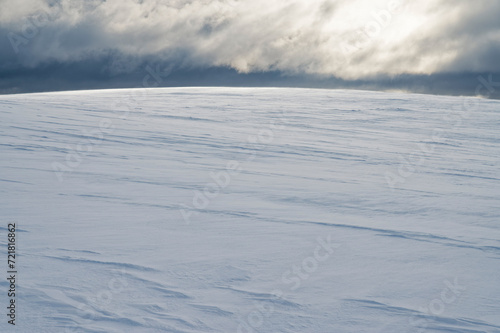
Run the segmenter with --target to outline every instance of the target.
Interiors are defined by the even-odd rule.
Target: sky
[[[0,0],[0,93],[10,93],[58,90],[165,86],[283,86],[412,91],[422,93],[461,95],[477,95],[496,98],[500,97],[500,1],[496,0],[316,0],[84,0]]]

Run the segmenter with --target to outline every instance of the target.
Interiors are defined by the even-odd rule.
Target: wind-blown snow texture
[[[500,102],[481,99],[351,91],[283,89],[176,88],[170,89],[91,91],[2,96],[0,100],[1,166],[1,256],[6,258],[6,223],[16,222],[18,229],[18,315],[15,332],[500,332],[500,148]],[[11,331],[6,319],[7,280],[0,282],[3,313],[0,331]]]

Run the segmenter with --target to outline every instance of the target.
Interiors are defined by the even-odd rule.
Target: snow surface
[[[500,102],[484,99],[338,90],[217,88],[174,88],[170,89],[86,91],[0,96],[1,210],[0,242],[2,258],[6,258],[7,222],[17,224],[18,278],[18,302],[15,332],[443,332],[500,332],[500,133]],[[2,317],[0,332],[14,331],[6,317],[8,283],[0,281]]]

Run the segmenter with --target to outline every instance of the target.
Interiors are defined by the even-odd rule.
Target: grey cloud
[[[409,0],[328,0],[324,1],[284,0],[269,1],[259,0],[145,0],[141,1],[123,0],[93,1],[73,0],[22,0],[18,1],[3,1],[0,16],[0,78],[8,85],[7,77],[15,77],[15,73],[40,72],[56,64],[60,66],[76,66],[93,64],[91,72],[98,73],[109,81],[126,74],[130,79],[143,70],[145,62],[159,63],[173,67],[180,72],[204,71],[213,68],[226,68],[247,78],[248,74],[260,75],[265,72],[280,73],[279,77],[310,78],[303,82],[349,82],[375,85],[378,79],[382,88],[393,78],[429,77],[442,78],[453,74],[457,78],[466,73],[500,73],[498,58],[500,51],[500,3],[495,0],[481,0],[472,2],[441,0],[426,0],[416,3]]]

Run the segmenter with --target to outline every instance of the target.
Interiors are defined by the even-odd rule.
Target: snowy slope
[[[0,96],[1,257],[6,259],[7,223],[16,222],[18,261],[18,302],[15,332],[468,332],[500,332],[500,102],[483,99],[353,91],[286,89],[175,88],[171,89],[91,91]],[[0,281],[1,307],[6,314],[8,281]],[[3,312],[0,332],[14,331]]]

